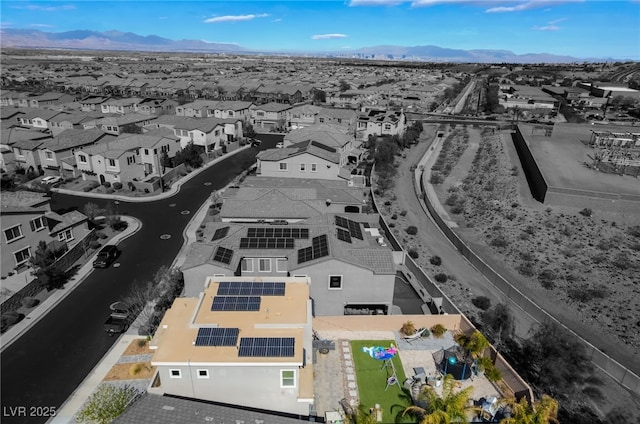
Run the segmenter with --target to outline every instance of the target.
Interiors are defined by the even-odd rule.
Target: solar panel
[[[233,256],[233,250],[229,249],[219,246],[217,249],[215,254],[213,258],[213,261],[222,262],[220,263],[230,264],[232,256]]]
[[[312,246],[298,250],[298,264],[303,263],[315,259],[329,255],[327,235],[322,235],[312,238]]]
[[[285,282],[221,282],[218,287],[217,296],[237,296],[241,295],[252,296],[284,296],[285,292]]]
[[[239,333],[239,328],[199,328],[195,343],[196,346],[236,346]]]
[[[362,232],[359,223],[343,217],[339,216],[335,216],[335,222],[336,226],[344,228],[349,230],[350,236],[363,240]]]
[[[348,229],[349,228],[348,221],[350,221],[340,216],[335,216],[335,222],[336,226]]]
[[[230,227],[226,226],[228,227],[223,227],[216,230],[211,240],[212,241],[218,240],[223,238],[227,236]]]
[[[331,147],[315,141],[311,141],[311,144],[316,147],[320,148],[329,152],[331,152],[335,153],[336,151],[337,150]]]
[[[304,239],[309,239],[309,228],[290,228],[256,227],[252,227],[247,229],[247,238],[281,238]]]
[[[214,296],[211,308],[212,311],[260,311],[261,298],[258,296]]]
[[[240,357],[293,357],[295,350],[295,339],[292,337],[283,337],[285,338],[271,337],[267,338],[263,337],[244,337],[240,339],[238,355]]]
[[[341,228],[337,228],[337,238],[342,241],[344,241],[348,243],[352,243],[351,238],[349,231],[347,231]]]
[[[239,248],[242,249],[294,249],[294,238],[248,238],[241,238]]]

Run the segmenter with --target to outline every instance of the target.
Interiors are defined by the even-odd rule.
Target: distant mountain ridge
[[[200,40],[173,40],[154,35],[142,36],[131,32],[111,31],[100,32],[89,30],[78,30],[56,33],[30,29],[13,29],[9,28],[0,30],[0,46],[4,48],[50,48],[100,50],[113,50],[163,52],[241,53],[284,54],[311,56],[357,57],[378,59],[486,63],[560,63],[606,61],[615,61],[610,58],[580,58],[541,53],[516,54],[507,50],[476,49],[468,50],[446,48],[430,45],[408,47],[389,45],[374,46],[336,52],[327,51],[320,53],[280,51],[256,51],[234,44],[208,42]]]

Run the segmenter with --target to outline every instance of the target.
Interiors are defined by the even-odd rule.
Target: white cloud
[[[34,11],[53,12],[57,11],[72,10],[76,9],[76,5],[68,5],[52,6],[30,5],[23,6],[11,6],[12,8],[17,9],[24,9]]]
[[[344,34],[341,34],[335,33],[333,34],[320,34],[314,35],[310,38],[314,40],[332,39],[336,39],[347,38],[348,36]]]
[[[561,22],[565,21],[569,18],[558,18],[560,19],[553,20],[549,22],[550,25],[554,25]]]
[[[569,18],[560,18],[548,22],[546,26],[540,26],[542,27],[534,26],[533,28],[534,30],[543,31],[556,31],[560,30],[560,27],[556,25],[561,22],[565,21]]]
[[[275,23],[277,22],[281,22],[283,20],[279,18],[278,18],[271,21]]]
[[[349,6],[395,6],[406,3],[410,3],[412,7],[427,7],[445,4],[463,4],[472,5],[485,8],[487,13],[497,13],[514,12],[553,6],[560,4],[574,2],[581,2],[587,0],[350,0]],[[640,1],[640,0],[630,0],[633,1]]]
[[[515,12],[540,8],[551,6],[555,6],[560,4],[576,2],[581,2],[585,0],[514,0],[512,1],[500,1],[496,3],[505,3],[505,6],[495,6],[484,11],[487,13],[496,13]]]
[[[45,24],[39,24],[35,23],[37,24],[32,24],[28,25],[31,27],[44,28],[51,28],[55,27],[53,25]]]
[[[349,4],[351,6],[396,6],[400,4],[410,2],[407,0],[351,0]]]
[[[205,20],[204,23],[232,22],[247,21],[252,20],[258,18],[265,18],[271,15],[264,13],[262,14],[235,15],[218,16],[211,18]]]

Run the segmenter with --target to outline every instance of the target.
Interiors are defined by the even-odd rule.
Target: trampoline
[[[471,377],[473,370],[475,367],[475,361],[473,358],[466,356],[463,350],[458,346],[454,345],[446,350],[442,349],[433,353],[432,355],[434,359],[437,370],[444,375],[451,374],[455,380],[465,380]]]

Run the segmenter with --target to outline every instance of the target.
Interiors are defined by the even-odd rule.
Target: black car
[[[100,251],[97,256],[95,261],[93,263],[93,268],[106,268],[118,257],[119,251],[115,245],[105,245]]]
[[[259,147],[261,144],[261,140],[257,139],[250,139],[251,146],[254,147]]]

